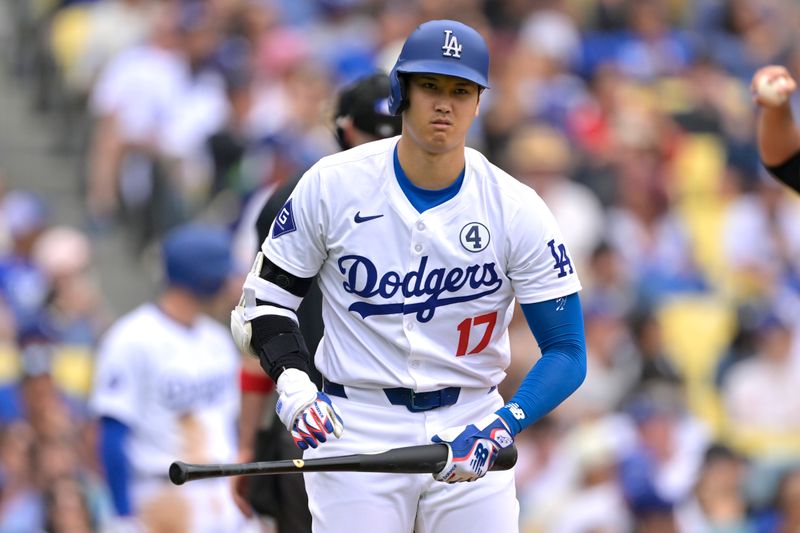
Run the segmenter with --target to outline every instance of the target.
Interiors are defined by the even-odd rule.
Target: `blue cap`
[[[391,90],[389,101],[389,109],[392,114],[399,114],[406,103],[406,98],[399,74],[426,73],[454,76],[474,82],[483,88],[488,88],[489,54],[486,42],[478,32],[469,26],[453,20],[435,20],[421,24],[406,40],[397,61],[390,74]]]
[[[45,228],[49,218],[49,207],[41,196],[33,192],[25,190],[14,190],[7,193],[0,202],[0,210],[12,237],[17,238]]]
[[[168,285],[185,289],[199,298],[211,297],[218,293],[235,268],[231,250],[231,234],[221,227],[195,223],[190,223],[174,229],[168,233],[163,242],[163,261]]]

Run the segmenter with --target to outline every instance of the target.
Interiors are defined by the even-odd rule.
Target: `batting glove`
[[[513,437],[508,427],[501,417],[496,414],[491,414],[475,424],[450,428],[436,435],[431,439],[435,443],[443,443],[448,445],[448,459],[443,469],[434,475],[435,480],[450,483],[469,481],[474,481],[484,476],[492,467],[500,450],[513,444]]]
[[[343,422],[328,396],[324,392],[319,392],[306,373],[296,369],[287,369],[279,376],[276,386],[279,396],[276,406],[276,411],[280,419],[291,433],[295,443],[300,449],[317,448],[319,444],[327,441],[328,435],[332,434],[337,438],[341,437],[343,430]]]

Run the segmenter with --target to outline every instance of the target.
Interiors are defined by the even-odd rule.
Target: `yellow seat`
[[[800,432],[786,430],[781,432],[742,427],[727,421],[723,436],[724,440],[740,452],[751,457],[771,458],[778,458],[782,457],[797,458],[800,454]]]
[[[89,31],[90,13],[86,6],[79,4],[62,9],[54,16],[51,26],[50,40],[53,56],[60,70],[66,78],[70,78],[80,56],[84,52]]]
[[[672,159],[671,168],[673,180],[672,185],[678,201],[715,198],[719,197],[723,190],[723,179],[725,175],[727,154],[723,142],[716,134],[687,134],[680,142]]]
[[[667,299],[658,312],[658,319],[662,329],[666,353],[675,363],[684,375],[688,409],[708,423],[712,430],[718,433],[722,430],[724,423],[723,409],[714,384],[714,375],[720,356],[729,345],[735,332],[736,324],[735,310],[724,300],[716,296],[696,295],[683,295]]]
[[[16,382],[19,377],[21,368],[20,366],[19,353],[15,346],[8,344],[0,344],[0,383]]]
[[[728,202],[724,189],[724,179],[726,164],[726,153],[724,145],[718,136],[710,134],[688,134],[681,142],[672,161],[671,169],[673,193],[675,200],[675,211],[684,223],[691,237],[693,257],[709,282],[715,285],[715,289],[725,291],[729,283],[730,273],[724,258],[721,238]]]
[[[92,353],[89,347],[77,345],[65,345],[56,348],[54,355],[51,372],[54,381],[60,389],[72,395],[80,397],[87,397],[91,389],[93,368],[93,360]]]

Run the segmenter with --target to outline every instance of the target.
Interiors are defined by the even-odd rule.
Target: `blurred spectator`
[[[618,182],[618,201],[608,212],[608,240],[623,259],[623,263],[638,292],[640,302],[644,305],[650,305],[666,295],[681,291],[702,290],[705,284],[691,251],[689,231],[684,221],[672,207],[666,186],[664,159],[652,142],[656,141],[647,130],[649,122],[644,116],[631,113],[627,113],[619,119],[632,122],[620,124],[620,130],[627,130],[625,144],[619,146],[614,166]]]
[[[709,430],[680,406],[681,400],[671,388],[658,387],[649,390],[633,400],[625,407],[634,422],[637,433],[637,443],[622,459],[620,465],[620,482],[627,502],[638,522],[648,523],[652,527],[673,524],[675,507],[689,495],[699,472],[703,453],[709,441]]]
[[[770,178],[762,177],[755,192],[743,194],[732,202],[728,210],[723,231],[725,257],[735,277],[739,297],[771,297],[775,288],[787,285],[799,286],[800,274],[800,212],[783,186]]]
[[[545,493],[541,494],[538,502],[531,502],[532,517],[523,520],[521,531],[528,533],[542,532],[565,533],[579,533],[587,531],[631,531],[631,517],[617,480],[617,457],[622,444],[624,432],[612,418],[606,418],[576,425],[565,437],[564,445],[574,464],[573,469],[561,474],[568,476],[569,482],[566,486],[558,482]]]
[[[19,422],[1,427],[0,439],[0,530],[12,532],[19,531],[38,531],[42,529],[44,512],[42,499],[34,484],[33,473],[35,472],[32,460],[33,455],[34,437],[32,429],[25,422]]]
[[[745,498],[744,486],[747,473],[747,462],[732,450],[721,444],[713,444],[706,450],[700,473],[690,498],[679,506],[676,513],[679,531],[687,533],[705,531],[732,533],[747,533],[755,531],[748,518],[748,504]]]
[[[44,200],[38,195],[29,191],[15,190],[3,195],[0,207],[0,215],[11,236],[11,248],[4,254],[0,256],[0,298],[11,311],[17,331],[24,331],[36,326],[39,311],[44,304],[49,289],[47,281],[40,270],[33,264],[31,256],[34,244],[49,222],[49,210]]]
[[[777,487],[773,505],[769,512],[759,517],[756,522],[756,533],[789,533],[800,530],[800,467],[795,466],[786,469],[783,473]]]
[[[505,158],[505,167],[513,176],[535,189],[548,206],[563,230],[564,239],[568,245],[579,273],[583,275],[582,265],[586,264],[589,254],[600,242],[604,225],[604,214],[600,202],[587,187],[570,179],[571,168],[568,140],[560,131],[543,124],[532,124],[514,132],[509,141]]]
[[[86,409],[83,400],[60,389],[55,382],[52,375],[53,357],[56,346],[40,332],[30,331],[22,335],[19,347],[19,354],[21,373],[18,380],[0,385],[0,396],[3,400],[0,412],[0,424],[24,421],[30,424],[38,438],[57,438],[77,436],[83,429],[82,425],[86,420]]]
[[[730,0],[711,5],[708,16],[700,20],[706,24],[700,28],[705,34],[707,51],[716,63],[720,65],[741,80],[749,80],[758,66],[776,62],[788,50],[789,40],[788,28],[778,20],[789,15],[782,3],[759,0]]]
[[[604,302],[623,315],[628,315],[633,311],[637,297],[628,272],[624,265],[623,258],[607,241],[602,241],[591,251],[591,255],[587,259],[586,275],[582,280],[587,294],[598,301]]]
[[[608,64],[613,64],[624,74],[633,78],[645,81],[652,81],[658,77],[679,74],[693,60],[693,48],[690,36],[684,31],[670,25],[667,3],[663,0],[628,0],[621,2],[607,2],[597,4],[599,21],[605,21],[599,32],[591,32],[584,36],[581,71],[589,77],[599,68]],[[608,6],[614,6],[614,10],[603,10]],[[615,27],[620,24],[625,24],[623,28]]]
[[[516,90],[513,96],[519,100],[524,118],[546,122],[560,129],[565,127],[569,116],[580,106],[586,104],[589,97],[584,81],[568,69],[578,54],[574,23],[570,18],[563,13],[553,10],[534,11],[521,31],[519,45],[513,52],[513,56],[509,58],[507,75],[512,77]]]
[[[631,334],[636,351],[641,361],[640,366],[640,373],[634,391],[634,395],[647,391],[660,386],[674,387],[677,394],[681,392],[680,387],[683,382],[682,375],[672,359],[667,355],[661,326],[655,314],[650,310],[641,309],[632,314],[630,320]]]
[[[96,121],[89,157],[87,192],[87,207],[91,222],[102,227],[118,214],[120,202],[129,211],[144,211],[144,220],[136,220],[143,228],[145,241],[185,219],[207,191],[211,166],[201,157],[207,140],[225,121],[228,111],[222,80],[207,64],[218,40],[218,25],[201,2],[186,4],[176,12],[164,6],[157,19],[157,24],[148,42],[129,49],[115,57],[103,71],[91,95],[91,109]]]
[[[641,362],[638,358],[630,337],[630,332],[619,309],[613,307],[613,303],[599,299],[586,298],[583,304],[587,351],[587,377],[585,383],[555,411],[556,415],[572,422],[600,416],[612,412],[620,407],[624,399],[630,395],[641,371]]]
[[[93,521],[83,489],[80,484],[70,478],[55,479],[47,488],[45,495],[46,516],[45,529],[54,533],[89,533],[97,530],[99,525]]]
[[[745,446],[747,451],[761,455],[790,452],[779,437],[800,434],[800,399],[796,393],[800,385],[800,365],[791,356],[791,325],[773,311],[766,311],[758,325],[755,351],[752,356],[732,365],[722,385],[722,393],[730,423],[731,436],[737,444]]]
[[[255,140],[252,136],[247,123],[252,107],[252,84],[250,72],[242,68],[235,66],[225,72],[226,94],[230,112],[226,122],[220,125],[219,129],[209,135],[207,148],[213,167],[213,177],[209,193],[213,197],[227,190],[238,195],[246,195],[260,184],[251,182],[254,176],[246,176],[243,167],[243,159]]]
[[[85,23],[82,43],[70,71],[64,72],[68,85],[84,98],[88,95],[92,85],[105,65],[116,56],[132,46],[140,44],[151,30],[157,11],[157,0],[105,0],[91,3],[86,7],[87,19]]]
[[[45,508],[45,520],[53,529],[67,532],[85,530],[81,528],[85,525],[87,531],[102,530],[110,521],[112,514],[111,502],[104,483],[96,473],[88,468],[75,439],[66,437],[39,440],[36,445],[37,483],[43,492]]]
[[[33,262],[47,278],[50,291],[46,305],[41,309],[49,336],[56,342],[71,345],[94,346],[100,335],[108,325],[110,317],[96,280],[93,268],[93,251],[88,237],[76,229],[65,226],[58,226],[47,229],[37,240],[32,251]]]

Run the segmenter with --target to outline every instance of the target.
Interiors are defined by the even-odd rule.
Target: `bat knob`
[[[176,461],[171,464],[169,468],[169,477],[171,482],[175,485],[181,485],[187,481],[188,475],[188,469],[186,464],[180,461]]]

